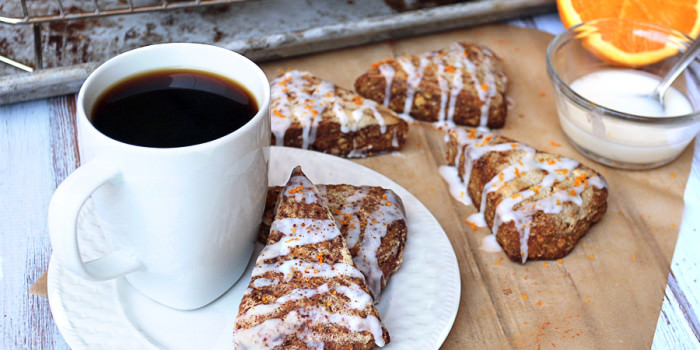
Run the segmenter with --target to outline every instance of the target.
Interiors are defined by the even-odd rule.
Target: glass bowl
[[[700,130],[700,112],[696,101],[700,101],[696,71],[692,65],[673,85],[675,97],[674,103],[669,103],[670,91],[666,94],[667,108],[685,98],[690,104],[684,114],[664,117],[651,116],[651,109],[643,108],[634,100],[627,101],[627,93],[636,98],[645,98],[691,43],[693,38],[672,29],[646,23],[612,19],[602,19],[582,23],[561,33],[548,45],[546,53],[547,72],[555,91],[555,99],[561,127],[571,144],[584,155],[596,161],[609,166],[628,169],[645,169],[661,166],[677,158]],[[669,56],[647,65],[632,68],[624,67],[605,58],[590,47],[589,40],[611,35],[624,35],[633,40],[637,37],[672,49]],[[613,103],[624,100],[633,106],[636,114],[622,112],[609,107]],[[593,74],[599,78],[603,73],[607,79],[592,79]],[[583,80],[587,81],[587,89],[582,88]],[[600,96],[609,99],[605,102],[601,102]]]

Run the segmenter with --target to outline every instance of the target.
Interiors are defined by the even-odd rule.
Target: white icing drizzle
[[[384,106],[389,107],[391,96],[391,88],[395,71],[393,67],[386,63],[382,63],[378,68],[381,74],[384,76],[386,84],[385,85],[385,92],[383,104]]]
[[[314,203],[320,200],[318,196],[313,192],[315,191],[305,190],[305,188],[310,188],[314,186],[306,177],[302,176],[292,176],[289,181],[289,184],[294,186],[288,186],[288,188],[285,188],[283,195],[289,195],[294,196],[295,201],[299,203],[304,202],[308,204]]]
[[[275,279],[259,278],[258,278],[253,281],[252,287],[256,288],[260,288],[268,286],[275,285],[279,284],[279,281]]]
[[[407,84],[406,97],[402,113],[410,115],[411,107],[412,107],[416,90],[422,80],[425,68],[429,64],[429,60],[423,56],[419,56],[419,66],[415,67],[412,61],[412,56],[400,56],[397,60],[407,75]]]
[[[467,192],[464,184],[459,177],[458,172],[456,167],[444,165],[439,167],[439,172],[442,177],[448,185],[450,193],[453,198],[466,205],[470,205],[473,204]]]
[[[293,277],[295,272],[300,272],[302,277],[307,278],[319,277],[324,278],[334,278],[342,275],[357,278],[365,278],[354,266],[343,263],[337,263],[332,265],[324,263],[309,262],[299,259],[291,259],[269,264],[262,263],[253,268],[252,277],[261,276],[269,272],[280,274],[282,275],[281,280],[287,282]]]
[[[386,125],[383,117],[376,108],[376,102],[368,99],[362,99],[362,103],[359,108],[352,111],[352,116],[356,122],[360,120],[363,115],[365,110],[369,110],[373,115],[378,122],[380,126],[380,131],[382,134],[386,133]]]
[[[468,221],[479,227],[487,227],[487,224],[485,220],[484,216],[482,212],[477,212],[472,214],[467,218],[467,222]]]
[[[241,317],[245,318],[273,313],[286,303],[298,300],[311,298],[319,294],[338,293],[349,299],[345,305],[356,310],[362,310],[366,307],[372,305],[372,298],[361,288],[357,285],[353,283],[350,287],[341,285],[331,289],[326,282],[316,288],[302,289],[293,289],[288,293],[278,298],[273,302],[265,304],[259,304],[249,310]]]
[[[463,89],[466,75],[474,86],[477,96],[481,102],[480,111],[480,126],[487,126],[490,105],[497,92],[496,76],[492,73],[492,63],[493,53],[488,49],[482,46],[480,52],[482,63],[479,68],[473,63],[465,47],[460,42],[453,42],[446,51],[430,51],[417,56],[419,63],[417,67],[414,63],[413,56],[400,56],[395,60],[406,74],[406,98],[401,113],[405,115],[410,114],[416,92],[423,78],[426,67],[433,63],[440,92],[440,107],[436,124],[454,126],[454,116],[456,112],[456,103],[459,95]],[[379,73],[384,77],[386,82],[384,100],[384,105],[388,107],[391,97],[391,84],[396,73],[393,67],[387,63],[383,63],[378,66]],[[483,82],[478,79],[479,73],[483,78]],[[501,80],[505,83],[505,76],[500,76]]]
[[[373,212],[369,213],[368,220],[365,224],[364,231],[361,231],[361,224],[357,214],[363,205],[363,200],[369,191],[365,188],[358,188],[352,195],[348,196],[345,202],[334,215],[337,221],[349,225],[349,230],[346,239],[346,243],[350,249],[355,249],[359,243],[358,251],[353,258],[353,262],[364,275],[369,289],[374,297],[378,299],[381,293],[384,274],[377,261],[377,254],[382,238],[386,235],[389,224],[403,218],[399,200],[393,192],[389,191],[384,192],[386,196]]]
[[[352,265],[344,263],[327,264],[320,257],[318,261],[309,261],[297,258],[275,259],[289,255],[292,247],[320,243],[337,237],[341,233],[332,219],[291,218],[278,218],[271,224],[271,232],[279,232],[281,237],[278,242],[267,245],[258,257],[252,273],[252,281],[249,288],[244,292],[244,299],[253,293],[253,288],[261,288],[288,282],[295,278],[323,278],[334,280],[341,275],[364,279],[362,273]],[[271,317],[249,328],[237,328],[234,334],[234,342],[238,349],[269,349],[281,346],[287,337],[293,334],[310,348],[321,349],[325,347],[323,335],[314,330],[314,324],[332,324],[353,332],[371,332],[376,345],[381,346],[385,345],[382,326],[378,318],[371,314],[364,317],[340,313],[331,312],[330,301],[327,306],[307,306],[289,312],[280,317]],[[314,288],[295,288],[276,298],[268,295],[262,298],[262,302],[249,308],[237,317],[237,323],[250,319],[254,320],[261,316],[274,314],[284,305],[291,302],[310,299],[317,295],[326,295],[337,298],[339,293],[345,300],[343,305],[351,309],[364,310],[372,306],[372,296],[356,283],[333,286],[325,283]],[[315,199],[316,203],[321,204],[321,198],[311,190],[315,187],[305,176],[296,175],[291,177],[281,196],[288,197],[295,197],[297,201],[302,200]],[[295,196],[300,192],[310,192],[311,194],[303,194],[300,199]],[[277,261],[267,263],[271,258]],[[276,277],[270,279],[270,273]]]
[[[318,126],[324,117],[335,117],[340,125],[341,132],[346,133],[356,131],[376,121],[379,125],[382,133],[386,133],[387,127],[383,116],[377,109],[378,104],[374,101],[363,98],[361,103],[354,99],[352,100],[331,82],[313,77],[311,73],[293,70],[285,73],[271,82],[271,130],[275,137],[275,143],[280,146],[284,145],[284,137],[288,129],[296,122],[301,128],[302,148],[308,149],[316,141]],[[362,157],[367,155],[361,150],[353,149],[357,157]]]
[[[305,245],[318,243],[332,239],[340,235],[334,220],[323,220],[304,218],[284,218],[273,221],[270,231],[275,231],[282,232],[283,238],[279,241],[265,246],[259,256],[259,259],[266,260],[289,254],[291,248]]]
[[[452,131],[449,141],[458,143],[458,152],[455,160],[456,168],[463,167],[463,189],[469,182],[473,163],[488,152],[502,152],[514,150],[523,152],[517,163],[513,163],[497,174],[487,182],[482,189],[479,214],[483,218],[488,194],[497,190],[509,182],[531,171],[539,169],[543,172],[543,178],[538,184],[502,199],[495,208],[491,231],[494,238],[501,224],[512,221],[520,235],[520,249],[523,263],[527,260],[531,218],[538,210],[546,214],[555,214],[561,212],[564,203],[569,202],[579,206],[583,205],[581,194],[589,185],[599,188],[607,188],[607,184],[602,177],[582,174],[582,179],[573,177],[574,170],[580,165],[577,161],[563,157],[548,159],[538,155],[535,149],[521,143],[513,142],[492,145],[493,135],[489,133],[478,133],[473,129],[467,130],[459,128]],[[551,193],[528,204],[520,205],[523,201],[536,195],[541,191],[548,191],[552,188]],[[574,185],[561,188],[557,188],[556,184],[568,181],[573,181]],[[473,214],[468,220],[478,225],[476,218]]]
[[[497,241],[495,235],[489,234],[483,237],[481,242],[480,249],[487,252],[502,252],[503,250],[500,245]]]
[[[463,84],[464,78],[462,73],[466,67],[466,72],[470,74],[475,81],[477,79],[476,74],[473,68],[474,66],[472,62],[467,59],[464,54],[465,50],[461,44],[457,43],[453,43],[450,47],[450,53],[457,56],[462,55],[461,59],[456,59],[454,62],[455,72],[452,77],[449,93],[449,105],[446,119],[448,122],[452,122],[454,118],[456,103],[459,95],[463,88]]]
[[[287,336],[294,334],[310,348],[323,349],[323,342],[307,323],[323,323],[330,322],[354,332],[368,331],[372,334],[376,344],[381,347],[385,345],[382,335],[383,334],[380,322],[375,316],[362,317],[336,313],[330,313],[325,309],[317,307],[307,307],[287,313],[283,318],[271,318],[256,326],[246,329],[237,330],[234,337],[238,350],[269,349],[282,345]]]
[[[487,88],[486,92],[481,86],[477,87],[477,91],[483,92],[479,94],[482,104],[480,109],[481,115],[479,126],[483,127],[487,126],[491,101],[495,97],[497,88],[494,74],[492,74],[490,70],[491,66],[491,60],[492,54],[490,50],[484,48],[483,53],[484,55],[483,60],[482,71],[484,80],[483,85]]]

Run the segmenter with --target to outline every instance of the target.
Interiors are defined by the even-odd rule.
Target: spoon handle
[[[659,102],[664,106],[664,97],[669,87],[695,58],[700,48],[700,40],[694,40],[688,48],[665,76],[662,81],[658,84],[654,91],[654,95]]]

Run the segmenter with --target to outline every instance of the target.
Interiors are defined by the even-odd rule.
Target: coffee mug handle
[[[77,235],[78,215],[83,205],[90,195],[101,186],[120,177],[122,173],[115,165],[101,159],[96,158],[81,166],[60,184],[56,190],[49,205],[48,224],[50,238],[54,253],[69,270],[86,279],[93,280],[107,280],[116,278],[143,268],[142,264],[135,257],[124,251],[115,251],[93,261],[85,262],[81,259]]]

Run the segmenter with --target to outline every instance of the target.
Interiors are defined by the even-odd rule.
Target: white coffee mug
[[[88,280],[105,280],[124,276],[132,286],[155,301],[177,309],[193,309],[206,305],[224,293],[240,278],[252,254],[264,206],[267,187],[267,147],[270,141],[269,83],[261,69],[247,58],[226,49],[200,44],[173,43],[149,46],[126,52],[105,62],[90,75],[80,89],[77,100],[77,123],[79,147],[82,165],[57,188],[49,206],[48,224],[54,254],[66,268]],[[239,129],[214,140],[190,146],[170,148],[151,148],[122,143],[104,135],[92,125],[90,118],[97,99],[109,88],[125,78],[147,72],[166,69],[187,69],[208,72],[237,82],[248,90],[257,102],[258,113]],[[112,251],[95,261],[85,262],[81,258],[77,235],[78,214],[89,196],[94,204],[94,210]]]

